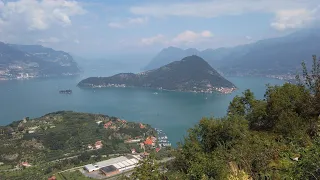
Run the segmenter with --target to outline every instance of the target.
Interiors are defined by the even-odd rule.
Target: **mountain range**
[[[54,49],[44,47],[40,45],[27,45],[7,44],[0,41],[0,79],[12,79],[32,77],[62,76],[63,75],[74,75],[79,73],[80,71],[76,62],[74,61],[72,56],[66,52],[53,50]]]
[[[181,60],[172,62],[166,65],[156,69],[136,74],[132,73],[123,73],[117,74],[113,76],[107,77],[91,77],[83,80],[79,82],[78,86],[83,87],[145,87],[155,89],[161,89],[178,91],[201,92],[208,92],[219,91],[225,93],[232,92],[235,88],[234,84],[227,80],[223,77],[214,69],[202,58],[196,55],[192,55],[184,58]]]
[[[190,55],[197,55],[207,60],[209,64],[225,74],[232,75],[236,74],[245,75],[270,75],[291,74],[295,74],[300,67],[301,61],[307,61],[312,58],[312,55],[319,55],[320,47],[320,29],[309,29],[307,30],[301,30],[283,37],[261,40],[253,43],[229,48],[207,49],[203,51],[199,51],[193,48],[184,50],[176,47],[169,47],[164,49],[154,57],[148,65],[143,69],[150,70]]]

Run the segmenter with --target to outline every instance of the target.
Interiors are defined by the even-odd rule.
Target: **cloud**
[[[250,40],[254,39],[250,36],[245,36],[246,39],[250,41]]]
[[[123,28],[124,27],[121,23],[111,22],[107,24],[109,25],[108,26],[112,28]]]
[[[190,30],[186,30],[186,31],[180,33],[174,37],[173,38],[169,38],[161,34],[156,35],[156,36],[141,39],[141,43],[144,45],[164,44],[167,45],[185,45],[193,43],[198,43],[203,42],[209,40],[213,37],[213,35],[210,31],[206,30],[198,33]]]
[[[286,30],[289,29],[301,28],[305,26],[307,26],[316,19],[316,14],[319,13],[318,8],[313,9],[315,10],[302,9],[284,10],[283,10],[276,12],[276,16],[274,22],[270,23],[271,27],[272,27],[280,31]]]
[[[271,13],[275,15],[275,20],[271,24],[271,26],[279,30],[283,30],[291,28],[299,28],[306,24],[313,22],[315,18],[320,18],[316,13],[319,10],[313,8],[320,5],[320,0],[240,0],[226,0],[222,1],[214,0],[203,1],[178,3],[167,3],[149,4],[138,6],[134,6],[130,8],[130,12],[137,15],[141,15],[158,17],[175,16],[193,17],[210,18],[229,15],[238,15],[255,12],[262,13]]]
[[[70,17],[77,15],[85,13],[85,10],[81,7],[79,3],[75,1],[59,0],[52,1],[52,0],[20,0],[18,1],[2,3],[0,13],[0,19],[2,22],[2,26],[7,27],[17,27],[17,25],[25,25],[27,30],[45,30],[54,25],[67,26],[72,24]]]
[[[109,27],[114,28],[122,28],[132,25],[144,24],[148,22],[148,18],[146,17],[139,17],[135,18],[127,18],[126,20],[117,22],[110,22],[108,25]]]
[[[174,38],[173,37],[172,43],[177,44],[186,44],[202,41],[213,36],[211,32],[206,30],[198,33],[188,30],[185,31],[179,34]]]
[[[138,18],[128,18],[128,24],[143,24],[147,22],[148,20],[148,18],[146,17],[140,18],[142,17]]]
[[[159,43],[166,43],[167,41],[165,36],[161,34],[158,34],[158,35],[151,37],[147,38],[143,38],[141,39],[141,43],[144,45],[151,45]]]
[[[306,4],[306,1],[300,0],[243,0],[240,1],[236,0],[226,0],[222,1],[212,0],[208,0],[204,1],[201,1],[185,3],[151,4],[131,7],[130,10],[133,14],[144,15],[148,15],[157,17],[172,16],[179,16],[200,17],[211,18],[220,16],[225,15],[235,15],[252,12],[275,12],[282,9],[288,9],[305,7],[308,4],[311,8],[314,4],[318,4],[318,0],[310,0]]]
[[[37,42],[41,44],[50,43],[57,43],[61,42],[61,40],[55,37],[49,37],[51,38],[43,39],[39,39]]]

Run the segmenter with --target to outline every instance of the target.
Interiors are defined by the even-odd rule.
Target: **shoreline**
[[[62,75],[46,76],[36,76],[25,78],[0,78],[0,82],[3,81],[13,81],[28,80],[40,79],[53,78],[58,78],[73,77],[79,76],[82,74],[72,74],[68,75]]]
[[[145,89],[156,90],[172,92],[179,92],[192,93],[199,94],[197,93],[208,94],[218,93],[221,94],[230,94],[239,89],[235,87],[231,88],[225,87],[219,87],[223,89],[228,89],[228,91],[224,92],[222,92],[218,90],[205,91],[203,90],[199,91],[185,90],[172,90],[160,88],[145,87],[129,86],[125,86],[121,85],[117,86],[109,86],[103,85],[105,86],[100,85],[96,86],[92,85],[91,86],[85,85],[86,86],[80,85],[78,83],[77,87],[81,88],[96,89],[116,88],[138,88]]]

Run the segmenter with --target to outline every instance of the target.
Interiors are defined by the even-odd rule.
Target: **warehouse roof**
[[[102,171],[106,173],[108,173],[113,172],[118,170],[115,166],[111,165],[109,166],[108,166],[101,168]]]

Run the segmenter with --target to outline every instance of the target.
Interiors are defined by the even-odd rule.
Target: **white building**
[[[89,164],[87,165],[85,165],[84,168],[86,170],[89,172],[91,172],[99,170],[101,168],[97,165]]]
[[[84,166],[84,169],[88,171],[88,172],[92,172],[100,169],[104,167],[110,166],[112,165],[117,168],[117,169],[120,172],[133,169],[134,168],[138,165],[140,159],[141,159],[139,155],[134,155],[130,156],[121,156],[116,158],[112,158],[104,161],[98,162],[94,164],[89,164]]]

